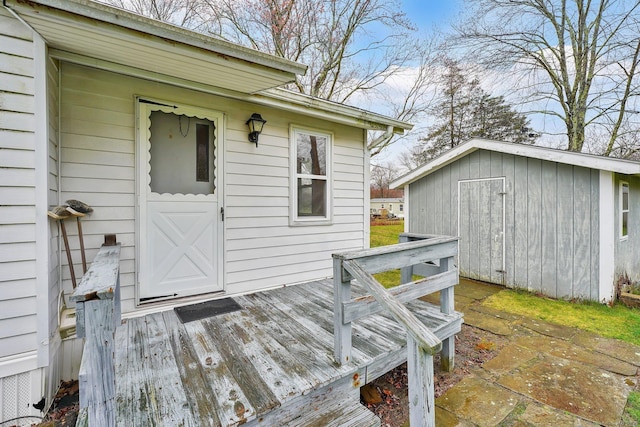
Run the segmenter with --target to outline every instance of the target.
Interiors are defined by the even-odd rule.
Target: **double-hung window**
[[[292,181],[291,186],[292,192],[291,219],[292,225],[331,223],[331,169],[332,135],[329,133],[292,126],[291,131],[291,141]]]
[[[628,237],[628,229],[629,207],[629,184],[626,182],[620,182],[620,238],[623,239]]]

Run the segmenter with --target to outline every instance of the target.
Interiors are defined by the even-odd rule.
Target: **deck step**
[[[358,402],[355,403],[349,400],[334,400],[330,402],[326,402],[322,407],[316,408],[309,408],[299,417],[292,420],[285,425],[288,427],[377,427],[381,425],[380,419],[372,412]]]

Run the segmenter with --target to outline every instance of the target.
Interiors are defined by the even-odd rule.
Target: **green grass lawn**
[[[640,310],[632,309],[620,304],[616,304],[612,307],[594,302],[571,302],[541,297],[524,291],[504,290],[486,299],[483,304],[500,310],[516,314],[523,315],[553,323],[574,327],[593,332],[603,336],[623,340],[636,345],[640,345]]]
[[[373,226],[370,227],[370,247],[376,247],[390,245],[398,243],[399,235],[404,232],[404,222],[400,220],[398,224]],[[374,276],[386,289],[400,284],[400,270],[393,270],[376,274]]]

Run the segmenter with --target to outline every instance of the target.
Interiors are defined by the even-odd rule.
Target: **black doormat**
[[[243,309],[236,301],[231,298],[225,298],[191,305],[173,308],[182,323],[186,323],[202,319],[236,311]]]

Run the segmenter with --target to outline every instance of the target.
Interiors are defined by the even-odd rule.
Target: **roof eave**
[[[297,75],[302,75],[308,70],[306,65],[248,48],[217,38],[212,37],[170,24],[136,14],[113,6],[86,0],[5,0],[5,4],[22,12],[29,7],[34,8],[42,6],[71,13],[122,27],[213,52],[217,54],[271,68],[286,73]]]
[[[256,95],[259,96],[264,96],[270,99],[287,103],[294,105],[298,108],[303,108],[302,112],[311,115],[317,115],[320,111],[322,117],[326,118],[328,114],[335,117],[344,117],[349,124],[368,130],[385,130],[392,126],[394,134],[403,134],[413,128],[413,124],[405,122],[376,113],[319,98],[293,92],[285,89],[277,88],[273,88]]]
[[[640,175],[640,163],[627,160],[559,150],[550,148],[483,139],[474,138],[449,150],[438,157],[406,174],[390,183],[390,188],[399,188],[410,184],[476,150],[483,149],[571,165],[629,175]]]

